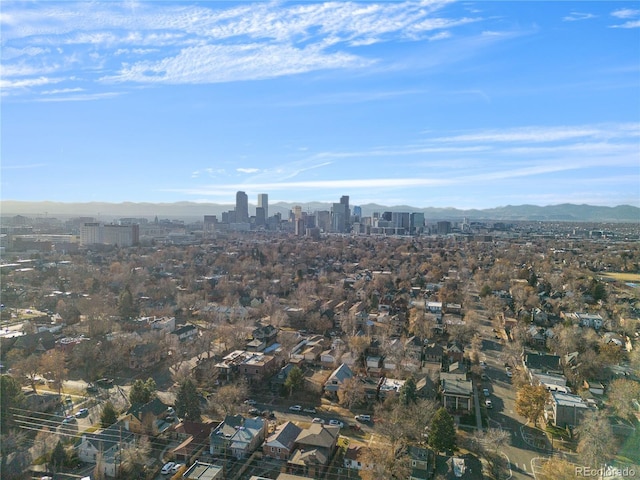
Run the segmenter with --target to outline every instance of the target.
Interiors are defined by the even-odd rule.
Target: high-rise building
[[[268,204],[268,194],[258,194],[258,201],[257,206],[263,208],[264,210],[264,215],[265,219],[269,219]]]
[[[265,211],[264,207],[258,206],[256,209],[255,222],[256,226],[265,226],[266,224],[266,220]]]
[[[80,244],[85,245],[99,244],[116,245],[123,247],[127,247],[139,244],[139,225],[124,225],[110,224],[104,225],[94,222],[83,224],[80,230]]]
[[[412,212],[410,215],[410,229],[411,233],[420,233],[423,231],[425,218],[423,212]]]
[[[332,203],[332,210],[331,231],[337,233],[345,233],[347,230],[348,212],[348,208],[347,204],[340,202],[342,203]]]
[[[238,191],[236,194],[236,223],[249,223],[248,205],[248,197],[246,193],[242,191]]]
[[[437,224],[437,233],[441,235],[445,235],[451,233],[451,222],[447,221],[438,221]]]
[[[204,215],[203,229],[203,233],[205,237],[209,237],[215,235],[216,229],[215,227],[217,223],[217,219],[216,215]]]

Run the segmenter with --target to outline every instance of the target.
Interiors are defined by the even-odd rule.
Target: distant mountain
[[[461,220],[465,218],[473,220],[518,221],[562,221],[585,222],[640,222],[640,208],[628,205],[609,207],[586,205],[564,204],[547,206],[525,205],[514,206],[510,205],[488,209],[479,209],[463,210],[452,208],[418,208],[405,205],[387,206],[375,204],[360,205],[364,216],[369,216],[376,212],[393,211],[424,212],[426,220]],[[235,205],[186,202],[164,203],[135,203],[131,202],[117,203],[98,202],[76,203],[48,202],[28,202],[7,200],[0,202],[0,211],[2,215],[46,216],[63,218],[84,216],[93,217],[103,221],[124,217],[164,218],[181,219],[188,221],[201,220],[204,215],[220,215],[225,211],[233,209]],[[300,203],[279,203],[269,204],[269,214],[282,213],[285,218],[294,205],[299,205],[305,213],[331,209],[331,204],[318,202]],[[250,205],[250,214],[256,206]]]

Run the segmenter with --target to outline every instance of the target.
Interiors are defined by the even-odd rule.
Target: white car
[[[312,419],[312,423],[324,424],[326,422],[322,419],[317,417]]]
[[[485,403],[486,408],[491,409],[492,407],[492,401],[488,399],[487,400],[486,398]]]
[[[172,467],[171,472],[172,473],[177,473],[179,469],[183,467],[183,464],[179,463],[177,463]]]
[[[298,412],[302,411],[302,407],[299,405],[293,405],[289,407],[289,410],[292,411]]]
[[[513,375],[511,370],[507,370],[506,373],[506,374],[508,378],[512,378]]]
[[[332,426],[337,426],[341,428],[345,427],[344,426],[343,422],[342,422],[338,420],[332,419],[330,420],[329,421],[329,425]]]
[[[161,470],[161,474],[167,474],[171,473],[172,470],[175,465],[175,462],[168,462],[163,466]]]
[[[245,404],[250,405],[255,405],[257,402],[254,400],[252,399],[248,399],[244,401]]]
[[[485,361],[480,361],[480,364],[481,368],[484,368],[482,369],[486,368],[487,365]]]

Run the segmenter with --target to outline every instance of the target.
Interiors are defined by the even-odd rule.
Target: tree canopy
[[[104,405],[102,411],[100,419],[101,425],[104,429],[116,423],[118,415],[116,409],[111,401],[107,401]]]
[[[440,407],[436,412],[431,422],[428,441],[429,445],[437,452],[452,450],[456,447],[456,432],[453,418],[444,407]]]
[[[199,421],[201,417],[201,410],[199,397],[195,385],[190,379],[186,379],[180,386],[176,397],[175,408],[177,416],[189,421]]]
[[[132,404],[146,404],[154,398],[156,390],[156,383],[152,378],[148,378],[145,382],[139,379],[134,382],[131,388],[129,395],[129,399]]]

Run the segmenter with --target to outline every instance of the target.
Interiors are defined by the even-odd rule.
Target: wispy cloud
[[[2,164],[0,167],[3,170],[17,170],[32,169],[41,168],[47,166],[47,164],[43,163],[37,163],[33,164],[29,164],[11,165]]]
[[[337,2],[290,4],[278,2],[269,3],[180,5],[152,2],[83,2],[43,3],[26,6],[19,2],[4,6],[2,15],[4,78],[6,89],[16,85],[34,89],[42,84],[42,78],[55,75],[66,78],[71,83],[64,88],[75,88],[74,81],[91,85],[97,82],[111,82],[145,84],[197,84],[266,79],[329,69],[360,69],[373,66],[380,61],[367,50],[369,45],[397,41],[446,40],[452,36],[451,31],[470,24],[484,22],[483,17],[447,15],[443,13],[450,0],[430,0],[374,3]]]
[[[581,21],[596,18],[596,15],[590,13],[578,12],[571,12],[570,14],[564,17],[563,16],[563,21]]]
[[[462,142],[466,143],[473,142],[492,142],[496,143],[515,142],[529,142],[533,143],[561,141],[584,138],[604,139],[636,137],[640,136],[640,124],[634,123],[626,123],[611,125],[542,127],[536,126],[497,130],[488,130],[484,131],[437,138],[432,139],[437,142]]]
[[[625,29],[640,28],[640,20],[631,20],[633,21],[628,21],[622,24],[614,25],[613,25],[609,28],[620,28]]]
[[[640,10],[634,9],[625,8],[623,9],[619,9],[612,12],[610,16],[623,20],[628,20],[624,23],[610,26],[612,28],[620,28],[625,29],[640,28],[640,19],[636,18],[640,16]]]
[[[243,173],[249,174],[256,173],[260,172],[260,169],[256,168],[237,168],[236,171]]]
[[[621,9],[613,11],[611,15],[617,18],[624,19],[636,17],[640,16],[640,10],[636,9],[632,9],[624,8],[626,9]]]

